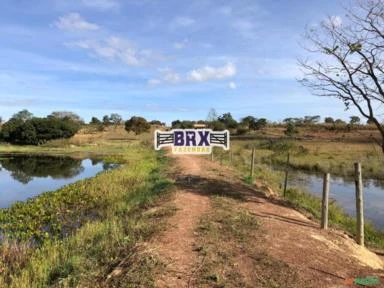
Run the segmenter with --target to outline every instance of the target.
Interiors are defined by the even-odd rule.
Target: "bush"
[[[296,126],[296,125],[291,122],[290,121],[287,125],[287,127],[285,131],[284,130],[285,135],[289,136],[287,137],[292,137],[297,134],[298,134],[298,130]]]
[[[79,129],[81,125],[67,118],[60,119],[52,117],[42,118],[35,117],[24,121],[21,119],[12,118],[1,127],[0,139],[13,144],[28,145],[36,145],[41,144],[49,140],[63,138],[71,138]]]
[[[145,118],[137,116],[133,116],[133,117],[125,122],[125,130],[128,132],[132,131],[137,135],[147,131],[150,129],[150,125]]]

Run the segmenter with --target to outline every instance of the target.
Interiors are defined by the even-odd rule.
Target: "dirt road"
[[[230,287],[241,280],[242,284],[235,287],[272,287],[266,282],[261,282],[260,278],[252,271],[260,271],[260,263],[266,264],[259,259],[250,261],[246,259],[256,259],[246,251],[262,251],[266,258],[275,259],[270,263],[284,263],[280,271],[273,269],[273,265],[269,263],[270,271],[263,268],[263,273],[270,273],[275,278],[274,287],[353,287],[353,279],[362,275],[370,275],[383,276],[383,264],[379,257],[366,249],[359,246],[345,234],[336,230],[323,231],[319,229],[319,225],[275,198],[270,198],[252,186],[244,184],[238,175],[227,167],[221,166],[202,157],[185,155],[181,156],[170,156],[174,163],[172,177],[175,181],[177,189],[173,202],[178,211],[169,219],[168,229],[150,244],[151,248],[165,265],[164,271],[158,275],[156,282],[157,287],[221,287],[219,283],[224,284],[236,267],[238,280],[232,280]],[[257,231],[249,231],[251,237],[243,239],[255,239],[255,241],[230,241],[226,247],[232,251],[231,258],[222,262],[222,271],[216,276],[209,276],[214,284],[198,285],[198,278],[207,273],[204,262],[211,260],[212,264],[219,260],[206,259],[206,254],[201,253],[201,235],[197,231],[200,221],[215,209],[212,204],[212,197],[216,196],[233,199],[235,208],[244,210],[255,218],[259,226]],[[296,275],[290,284],[284,284],[284,277],[293,273]],[[222,244],[210,243],[211,247]],[[264,275],[263,279],[268,279],[268,275]],[[276,273],[283,276],[276,278]]]

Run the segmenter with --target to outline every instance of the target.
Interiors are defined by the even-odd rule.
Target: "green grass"
[[[320,198],[294,188],[288,188],[285,199],[294,207],[298,210],[309,212],[316,220],[321,220],[321,200]],[[346,215],[342,208],[332,201],[329,206],[329,223],[331,227],[342,229],[348,232],[353,238],[356,234],[356,220],[350,216]],[[365,239],[369,247],[384,249],[384,232],[377,229],[369,222],[365,222]]]
[[[362,163],[363,174],[365,178],[384,179],[384,172],[383,168],[384,162],[384,156],[377,145],[366,143],[353,143],[331,142],[318,141],[270,140],[247,140],[245,141],[232,141],[231,148],[237,158],[250,159],[252,148],[256,148],[256,162],[265,164],[285,167],[286,163],[287,153],[290,152],[290,167],[292,168],[315,172],[329,172],[334,175],[345,176],[354,176],[354,163],[358,162]]]
[[[161,206],[153,212],[147,209],[156,206],[165,201],[172,184],[162,175],[166,165],[163,155],[140,145],[129,145],[121,156],[116,156],[121,162],[128,163],[120,168],[102,173],[93,178],[77,182],[54,192],[49,192],[24,203],[19,203],[1,211],[0,225],[7,236],[0,248],[0,287],[85,287],[96,286],[153,287],[153,271],[160,266],[159,261],[152,256],[141,253],[136,244],[147,239],[163,228],[161,219],[175,212],[171,207]],[[124,273],[117,273],[122,269]]]
[[[284,178],[284,173],[271,169],[268,165],[263,163],[268,163],[267,159],[274,157],[280,157],[281,162],[280,166],[285,167],[286,155],[286,151],[287,147],[296,151],[290,159],[294,159],[303,153],[305,157],[324,157],[323,152],[316,156],[307,156],[313,147],[306,150],[294,143],[282,144],[280,143],[268,145],[263,141],[236,141],[232,146],[232,162],[230,162],[230,156],[228,152],[224,152],[219,150],[215,150],[217,162],[223,156],[223,163],[232,167],[241,175],[246,183],[251,184],[255,180],[262,182],[270,187],[282,196],[283,188],[281,184]],[[320,220],[321,214],[321,199],[304,191],[303,189],[291,188],[287,190],[286,201],[294,208],[311,214],[315,220]],[[347,231],[353,238],[356,234],[356,224],[355,219],[347,215],[337,203],[331,203],[329,209],[329,222],[330,226]],[[354,152],[358,160],[361,152],[370,150],[366,144],[360,144],[356,147],[342,144],[328,143],[327,149],[319,147],[319,151],[327,150],[333,146],[338,147],[335,154],[338,159],[341,157],[351,157]],[[367,245],[375,248],[384,249],[384,231],[378,230],[371,223],[365,222],[365,237]],[[251,149],[256,146],[256,164],[254,170],[254,179],[250,178]],[[379,165],[380,157],[372,165]],[[339,156],[344,153],[348,156]],[[350,160],[351,164],[353,168],[353,161]],[[352,152],[347,150],[351,148]]]

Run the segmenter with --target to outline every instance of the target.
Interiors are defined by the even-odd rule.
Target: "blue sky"
[[[241,0],[236,1],[202,0],[193,1],[171,0],[124,0],[2,0],[0,4],[0,32],[3,39],[0,43],[0,116],[6,119],[19,110],[26,108],[38,116],[44,116],[53,111],[69,110],[78,113],[86,120],[115,112],[126,118],[137,115],[169,122],[176,119],[205,119],[210,108],[215,108],[219,114],[230,111],[238,119],[247,115],[266,118],[276,121],[287,117],[310,115],[332,116],[347,119],[354,111],[345,112],[342,103],[334,99],[315,97],[296,81],[301,75],[295,59],[306,54],[299,44],[306,25],[315,25],[329,16],[344,15],[340,2],[333,0],[320,1],[310,0]]]

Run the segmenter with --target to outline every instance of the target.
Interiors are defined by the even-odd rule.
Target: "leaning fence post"
[[[287,187],[288,177],[288,171],[289,165],[290,155],[288,152],[286,166],[285,176],[284,187],[284,191],[283,195],[285,198],[286,194]]]
[[[329,173],[325,173],[324,175],[323,182],[323,187],[322,204],[321,223],[321,228],[324,229],[328,229],[328,213],[329,193],[330,179],[330,175]]]
[[[253,148],[252,151],[252,155],[251,166],[250,177],[253,178],[254,170],[255,153],[255,148]]]
[[[359,163],[354,163],[355,173],[355,177],[356,199],[356,209],[357,225],[357,229],[356,242],[360,245],[364,246],[364,209],[363,194],[362,173],[361,168],[361,164]]]

